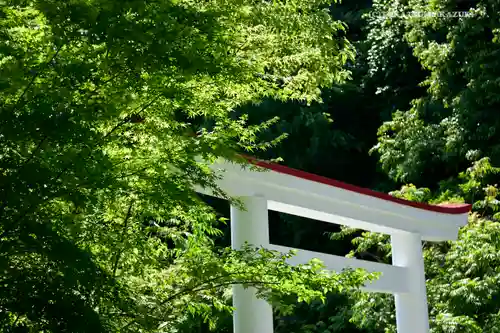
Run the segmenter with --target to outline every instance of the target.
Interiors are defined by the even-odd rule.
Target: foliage
[[[209,161],[221,156],[238,161],[235,151],[267,149],[278,141],[259,142],[258,133],[272,124],[274,119],[249,125],[246,116],[235,117],[234,108],[266,98],[311,102],[319,99],[319,88],[344,81],[349,73],[343,66],[353,55],[352,47],[340,33],[345,26],[328,16],[326,1],[247,2],[212,0],[201,3],[189,0],[172,1],[48,0],[3,0],[0,9],[0,220],[0,268],[2,272],[0,292],[0,323],[3,331],[52,332],[173,332],[187,321],[186,308],[214,324],[214,311],[228,311],[226,287],[239,282],[255,286],[281,310],[290,310],[289,304],[280,301],[280,295],[293,295],[310,302],[329,291],[357,287],[366,276],[358,271],[331,276],[321,271],[318,263],[294,269],[283,264],[285,258],[268,252],[218,250],[210,239],[220,233],[214,211],[205,205],[192,189],[195,184],[210,187],[224,196],[209,168],[197,158]]]
[[[292,268],[284,262],[293,254],[283,255],[261,249],[254,251],[249,246],[240,251],[226,249],[215,251],[209,248],[197,248],[193,245],[188,252],[163,271],[158,271],[146,280],[138,280],[135,288],[144,300],[144,311],[148,314],[146,320],[162,320],[161,328],[168,331],[174,331],[185,322],[191,323],[191,316],[200,316],[213,328],[217,327],[218,313],[232,311],[231,307],[226,303],[230,292],[229,287],[236,282],[245,286],[256,286],[260,296],[266,298],[277,310],[279,314],[288,314],[295,305],[286,301],[288,297],[298,298],[299,302],[309,303],[314,300],[324,300],[324,293],[333,291],[338,292],[349,292],[351,288],[362,284],[365,277],[372,278],[373,276],[354,271],[346,271],[342,274],[336,275],[325,271],[321,263],[313,260],[310,264]],[[151,293],[162,288],[162,294],[169,297],[162,298]],[[147,322],[134,322],[138,328],[144,327]]]
[[[366,37],[361,43],[361,49],[365,58],[367,70],[361,81],[368,95],[364,97],[366,103],[375,103],[376,105],[373,111],[379,114],[379,121],[385,121],[389,120],[393,112],[399,109],[405,109],[409,107],[412,100],[421,96],[426,91],[418,85],[426,76],[426,72],[413,54],[412,47],[404,40],[405,28],[405,13],[406,9],[399,1],[375,0],[373,4],[371,10],[364,14],[367,21],[366,26],[367,33]],[[376,126],[381,126],[378,121]]]
[[[423,68],[430,72],[420,84],[428,89],[426,94],[414,100],[410,109],[403,108],[379,129],[379,143],[375,150],[380,154],[382,166],[392,178],[402,182],[411,182],[426,186],[433,186],[440,180],[457,176],[471,161],[475,161],[481,157],[490,157],[494,164],[498,164],[498,119],[494,110],[498,103],[497,84],[498,54],[499,48],[497,35],[498,25],[498,5],[497,1],[459,2],[442,0],[429,2],[421,1],[409,1],[404,7],[397,2],[385,7],[400,8],[404,12],[429,12],[464,11],[469,13],[466,17],[413,15],[402,18],[404,42],[411,47]]]
[[[363,332],[348,320],[352,315],[353,297],[351,297],[352,293],[333,293],[328,295],[326,302],[315,301],[310,304],[302,303],[297,306],[291,315],[279,317],[276,323],[275,332],[293,332],[320,333],[339,332],[352,333]]]

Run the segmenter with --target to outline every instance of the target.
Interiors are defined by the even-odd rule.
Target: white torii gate
[[[392,265],[384,264],[296,249],[298,254],[289,260],[290,264],[304,264],[314,258],[322,259],[327,269],[338,272],[345,268],[363,268],[370,272],[382,272],[381,278],[363,288],[369,291],[395,294],[397,333],[429,333],[428,311],[422,250],[422,240],[433,241],[456,240],[459,227],[465,226],[471,206],[466,204],[440,206],[417,203],[399,199],[386,194],[350,185],[323,177],[264,161],[249,159],[252,164],[264,168],[267,172],[254,171],[233,163],[219,162],[211,166],[215,171],[223,173],[218,185],[232,197],[237,197],[244,203],[245,211],[231,205],[231,240],[233,249],[239,249],[246,241],[250,244],[285,253],[293,248],[269,244],[268,210],[271,210],[390,235],[392,248]],[[233,287],[234,333],[273,333],[272,307],[265,301],[255,298],[255,289],[237,285]],[[199,188],[199,192],[212,195],[209,190]]]

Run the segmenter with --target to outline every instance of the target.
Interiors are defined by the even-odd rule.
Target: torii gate
[[[248,158],[252,164],[264,168],[267,172],[256,171],[223,161],[211,165],[212,169],[223,173],[218,185],[228,194],[241,200],[246,210],[231,206],[231,240],[233,249],[239,249],[246,241],[250,244],[285,253],[293,248],[269,244],[268,210],[280,212],[390,235],[392,248],[392,265],[384,264],[296,249],[298,254],[289,260],[289,264],[304,264],[315,257],[322,260],[328,270],[339,271],[345,268],[363,268],[370,272],[382,272],[381,278],[363,288],[369,291],[395,294],[397,333],[429,333],[429,323],[422,246],[422,240],[433,241],[456,240],[459,227],[466,225],[471,205],[464,204],[452,205],[431,205],[412,202],[396,198],[386,194],[354,186],[280,165]],[[272,307],[265,301],[255,297],[255,290],[237,285],[233,287],[234,333],[273,333]],[[199,188],[199,192],[213,195],[209,190]]]

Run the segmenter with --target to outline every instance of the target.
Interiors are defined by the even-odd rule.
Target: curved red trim
[[[247,156],[242,156],[251,163],[258,166],[281,173],[316,182],[332,186],[346,190],[392,202],[420,209],[448,214],[464,214],[471,211],[472,205],[468,204],[455,204],[433,205],[422,203],[418,203],[394,197],[388,194],[348,184],[321,176],[269,162],[260,160]]]

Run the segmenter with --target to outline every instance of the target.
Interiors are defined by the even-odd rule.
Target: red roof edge
[[[252,164],[271,170],[303,179],[335,187],[373,197],[387,201],[420,209],[430,211],[447,214],[464,214],[471,211],[472,205],[468,204],[461,204],[457,203],[451,204],[434,205],[423,203],[414,202],[394,197],[388,194],[352,185],[328,178],[270,162],[259,160],[253,157],[240,155]]]

